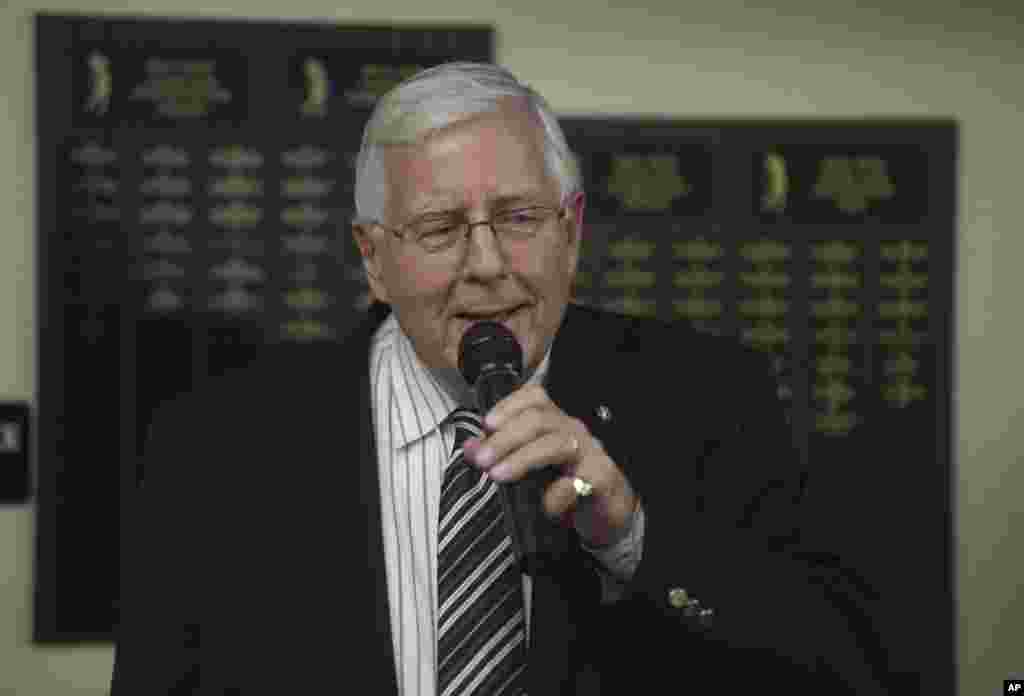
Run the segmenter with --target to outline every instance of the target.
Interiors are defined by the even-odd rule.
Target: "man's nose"
[[[465,257],[464,261],[467,271],[473,275],[489,277],[499,275],[503,272],[506,264],[503,248],[491,224],[485,221],[481,221],[472,225],[465,243]]]

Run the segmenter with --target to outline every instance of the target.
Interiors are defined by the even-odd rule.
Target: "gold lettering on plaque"
[[[334,185],[334,180],[326,180],[308,177],[288,177],[281,184],[281,192],[283,196],[290,198],[319,198],[325,196],[330,192]]]
[[[840,210],[849,214],[863,213],[876,200],[891,199],[896,191],[888,173],[886,161],[878,157],[827,157],[822,160],[818,178],[812,193],[817,197],[832,199]]]
[[[739,254],[753,269],[739,272],[738,276],[741,286],[746,286],[752,291],[752,295],[738,301],[738,309],[742,319],[741,335],[744,341],[759,349],[776,352],[790,340],[790,331],[785,325],[785,315],[790,305],[781,294],[791,281],[785,265],[789,261],[792,251],[787,243],[767,238],[755,240],[739,245]]]
[[[627,237],[609,244],[608,256],[621,263],[620,268],[604,272],[603,282],[606,287],[622,288],[624,296],[619,304],[615,305],[618,311],[631,312],[635,310],[645,314],[651,310],[651,305],[638,297],[638,291],[643,288],[649,288],[656,283],[656,273],[638,268],[639,264],[650,259],[655,248],[655,243]]]
[[[878,311],[880,320],[895,322],[895,327],[879,331],[879,342],[890,351],[884,363],[884,372],[888,380],[882,387],[882,396],[893,407],[904,408],[916,401],[925,399],[928,393],[925,385],[916,383],[914,379],[919,369],[919,363],[913,352],[928,340],[927,330],[918,330],[914,322],[926,322],[929,313],[928,298],[928,274],[914,269],[913,264],[925,264],[928,259],[928,243],[902,240],[898,242],[881,243],[880,252],[884,272],[880,273],[880,285],[887,291],[879,302]]]
[[[189,166],[190,159],[186,150],[182,148],[177,148],[166,145],[161,145],[146,151],[143,155],[142,159],[144,164],[148,167],[180,168]]]
[[[367,64],[362,66],[360,73],[360,81],[353,89],[345,91],[345,98],[349,101],[357,104],[370,105],[403,80],[422,70],[422,66],[418,64],[404,64],[400,65],[380,64]]]
[[[334,333],[329,326],[323,322],[310,319],[296,319],[285,322],[281,325],[281,330],[283,338],[299,341],[307,341],[331,337]]]
[[[810,278],[813,289],[826,291],[823,297],[810,302],[810,313],[817,331],[817,342],[824,350],[816,355],[816,374],[812,387],[812,393],[818,409],[815,415],[815,426],[818,432],[833,436],[846,435],[862,420],[859,415],[846,409],[857,392],[850,383],[853,367],[849,354],[849,346],[854,343],[855,335],[850,327],[862,310],[857,298],[843,294],[860,288],[860,274],[853,265],[860,255],[860,247],[855,243],[838,240],[815,243],[810,247],[810,256],[816,264]]]
[[[144,224],[173,225],[184,226],[192,220],[192,211],[187,206],[175,204],[167,201],[161,201],[140,210],[140,222]]]
[[[208,185],[209,193],[224,197],[245,197],[262,195],[263,189],[263,180],[237,175],[225,177],[211,180]]]
[[[77,163],[86,166],[97,167],[101,167],[116,161],[118,155],[115,151],[106,149],[94,142],[90,142],[71,151],[71,159]]]
[[[326,105],[330,92],[330,79],[327,71],[322,62],[314,58],[308,58],[303,65],[306,82],[306,96],[301,108],[302,113],[306,115],[321,117],[327,113]]]
[[[231,92],[221,86],[215,72],[216,66],[214,61],[168,60],[152,58],[145,61],[147,81],[133,90],[130,98],[152,102],[160,114],[174,118],[187,118],[206,116],[210,111],[211,104],[228,103],[232,97]]]
[[[673,277],[673,286],[685,289],[686,295],[683,300],[673,300],[672,305],[675,313],[689,319],[697,328],[714,332],[718,327],[713,322],[720,319],[725,306],[721,299],[707,295],[722,285],[726,274],[722,271],[713,269],[712,265],[720,260],[724,254],[721,244],[700,237],[671,244],[675,257],[683,261],[682,270],[677,271]]]
[[[226,205],[216,207],[209,212],[209,220],[216,225],[236,229],[256,226],[262,219],[262,209],[237,201],[233,201]]]
[[[627,209],[650,211],[661,211],[668,210],[673,199],[689,193],[692,189],[688,182],[678,171],[678,161],[675,155],[613,155],[612,172],[607,183],[607,190],[618,197]]]
[[[140,191],[146,195],[179,198],[187,196],[191,191],[191,182],[188,178],[182,177],[173,177],[165,175],[159,175],[146,180],[140,185]]]
[[[88,62],[91,75],[91,92],[84,110],[103,116],[108,110],[113,90],[113,79],[110,68],[110,61],[105,55],[94,51],[88,57]]]
[[[216,166],[230,169],[257,168],[263,165],[263,156],[258,152],[239,145],[233,145],[214,150],[210,155],[209,159],[210,163]]]
[[[290,308],[297,311],[315,311],[325,308],[331,301],[330,295],[319,289],[314,287],[304,287],[291,289],[285,295],[285,304]]]
[[[328,151],[309,145],[304,145],[293,150],[287,151],[281,154],[281,162],[287,166],[298,169],[310,169],[323,166],[333,155]]]

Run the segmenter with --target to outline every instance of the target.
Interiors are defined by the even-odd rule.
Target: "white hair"
[[[556,117],[545,99],[530,87],[521,83],[507,70],[497,65],[483,63],[455,62],[439,65],[420,72],[396,86],[379,100],[365,127],[356,163],[355,182],[356,223],[380,222],[387,202],[387,184],[380,146],[419,143],[433,132],[477,115],[497,111],[503,98],[516,97],[525,100],[528,110],[539,118],[544,128],[545,163],[550,174],[560,184],[562,205],[583,188],[576,159],[570,150]]]

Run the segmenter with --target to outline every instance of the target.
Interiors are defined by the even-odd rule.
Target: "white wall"
[[[0,399],[34,399],[36,387],[35,252],[33,14],[36,10],[355,21],[480,21],[498,27],[498,59],[545,94],[560,112],[624,112],[694,116],[844,116],[877,115],[955,116],[962,123],[960,210],[957,247],[954,442],[958,569],[960,694],[998,694],[1003,677],[1024,667],[1024,600],[1015,592],[1022,583],[1024,515],[1024,453],[1024,418],[1018,411],[1022,384],[1019,357],[1024,351],[1019,309],[1024,290],[1024,222],[1020,189],[1023,154],[1020,108],[1024,102],[1024,33],[1016,0],[1000,0],[987,9],[961,9],[956,0],[874,0],[880,7],[826,0],[775,0],[775,8],[745,7],[743,0],[718,0],[688,9],[681,0],[638,0],[643,9],[570,2],[477,0],[349,0],[340,8],[325,0],[292,0],[287,6],[267,0],[234,0],[218,7],[201,0],[155,0],[122,3],[82,0],[75,6],[41,6],[27,0],[11,0],[0,16],[0,85],[6,105],[0,120],[0,334]],[[41,648],[29,644],[34,521],[31,505],[0,510],[0,693],[36,696],[106,693],[113,651],[109,646]]]

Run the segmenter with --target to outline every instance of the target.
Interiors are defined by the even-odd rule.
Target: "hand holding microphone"
[[[501,487],[506,516],[512,517],[510,533],[520,559],[537,552],[535,531],[528,522],[539,505],[548,520],[560,520],[575,527],[584,542],[597,548],[616,542],[624,533],[637,505],[636,494],[621,471],[583,422],[566,414],[548,396],[542,385],[522,385],[522,350],[513,333],[500,323],[485,321],[473,325],[461,338],[458,368],[476,394],[487,436],[482,442],[472,439],[463,444],[467,460],[488,473]],[[513,495],[511,484],[526,486],[526,495]]]

